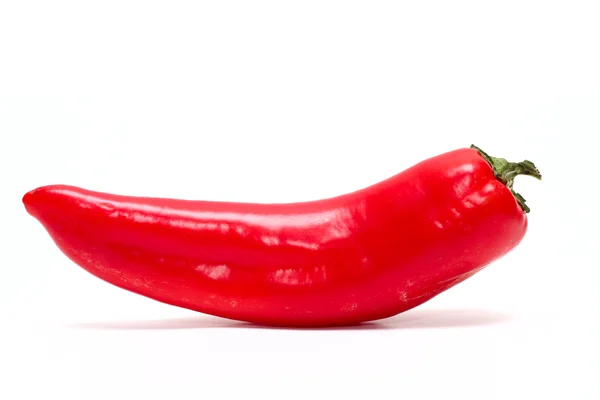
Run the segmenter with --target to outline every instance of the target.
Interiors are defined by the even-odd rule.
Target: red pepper
[[[85,270],[114,285],[162,302],[217,316],[261,324],[285,326],[327,326],[352,324],[389,317],[421,304],[469,277],[514,248],[524,238],[527,227],[525,200],[512,190],[514,176],[521,174],[542,178],[532,162],[511,163],[491,157],[473,146],[430,158],[390,178],[356,192],[318,201],[284,204],[259,204],[132,197],[101,193],[64,185],[45,186],[27,193],[23,198],[27,211],[42,223],[62,252]]]

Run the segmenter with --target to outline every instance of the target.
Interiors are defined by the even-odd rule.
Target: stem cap
[[[533,162],[526,160],[516,163],[510,162],[503,158],[492,157],[475,145],[471,145],[472,148],[478,151],[482,156],[491,166],[497,179],[499,180],[509,188],[517,200],[520,205],[527,214],[531,211],[526,204],[526,200],[518,193],[514,191],[513,187],[515,177],[521,175],[528,175],[540,180],[542,179],[542,175]]]

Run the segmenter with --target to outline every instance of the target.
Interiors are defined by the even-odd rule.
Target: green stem
[[[508,187],[516,198],[519,203],[526,213],[530,212],[529,207],[525,204],[526,200],[519,194],[513,190],[514,180],[517,175],[528,175],[540,180],[542,179],[542,175],[532,161],[526,160],[517,163],[509,162],[503,158],[492,157],[476,146],[471,144],[471,148],[476,149],[491,166],[497,179],[498,179]]]

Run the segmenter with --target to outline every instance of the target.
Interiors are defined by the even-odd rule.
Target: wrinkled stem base
[[[519,194],[513,190],[514,180],[516,176],[523,175],[528,175],[540,180],[542,179],[542,175],[533,162],[526,160],[516,163],[510,162],[503,158],[499,158],[490,156],[475,145],[471,145],[471,148],[476,149],[489,164],[493,169],[496,177],[509,188],[519,203],[526,213],[530,212],[529,208],[526,204],[526,200]]]

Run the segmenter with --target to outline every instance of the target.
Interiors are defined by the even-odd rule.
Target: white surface
[[[598,137],[600,127],[600,9],[597,1],[411,2],[336,2],[322,0],[298,2],[266,1],[222,2],[45,2],[7,1],[0,3],[0,248],[0,399],[255,399],[386,398],[427,399],[599,399],[600,354],[598,347]],[[323,330],[290,330],[236,327],[234,323],[167,306],[112,287],[79,269],[61,254],[39,224],[22,208],[21,195],[42,184],[66,183],[115,193],[239,201],[299,201],[339,194],[382,180],[422,159],[474,143],[494,155],[516,160],[532,158],[545,176],[542,183],[523,177],[515,185],[532,206],[528,236],[514,252],[474,277],[415,310],[365,329]]]

